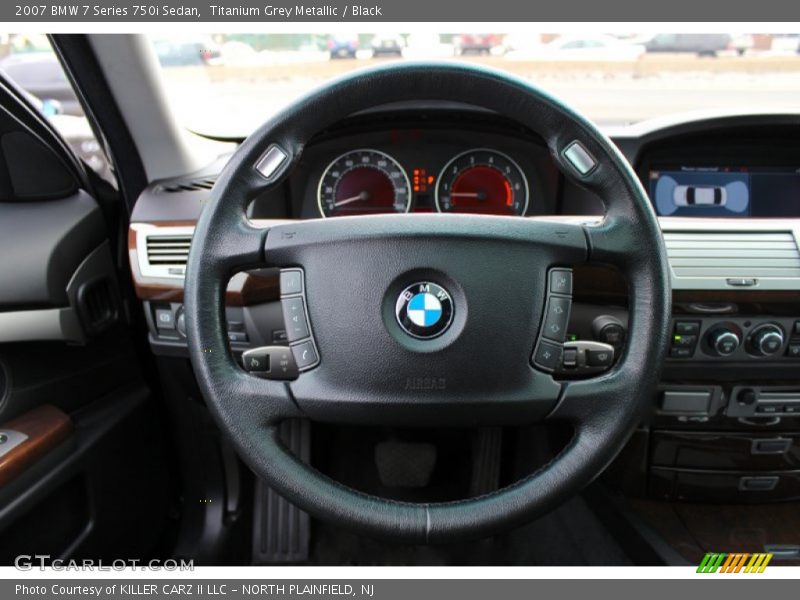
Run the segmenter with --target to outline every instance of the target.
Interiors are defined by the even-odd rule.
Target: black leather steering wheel
[[[312,514],[366,533],[419,544],[481,537],[523,523],[556,506],[596,477],[618,453],[652,397],[669,338],[670,292],[666,254],[657,220],[636,176],[614,146],[590,122],[539,89],[500,72],[450,63],[407,63],[358,72],[320,88],[268,121],[239,147],[218,180],[196,228],[190,252],[185,285],[185,309],[190,355],[198,382],[214,417],[252,470],[285,497]],[[605,202],[606,216],[599,224],[583,225],[525,218],[447,214],[403,214],[284,222],[268,228],[255,228],[244,214],[250,200],[285,179],[313,135],[357,111],[410,99],[467,102],[508,117],[542,136],[564,175],[597,194]],[[299,417],[338,423],[432,426],[469,426],[529,423],[546,419],[564,419],[574,424],[574,438],[552,462],[526,478],[494,493],[457,502],[424,504],[398,502],[367,495],[334,482],[294,456],[281,443],[276,426],[283,420]],[[588,262],[610,264],[620,269],[629,284],[629,330],[626,349],[614,367],[597,378],[563,382],[531,363],[545,312],[549,269]],[[290,382],[259,378],[242,370],[230,352],[224,325],[224,290],[232,272],[257,266],[296,267],[303,269],[308,316],[319,358],[318,364]],[[454,308],[449,328],[429,340],[407,335],[394,314],[399,295],[406,286],[423,281],[437,284],[448,291]],[[288,157],[267,178],[255,168],[270,147],[280,148]],[[576,163],[566,151],[577,141],[581,152]],[[411,386],[408,381],[434,381],[435,385]]]

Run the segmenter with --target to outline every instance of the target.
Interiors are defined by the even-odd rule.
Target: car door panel
[[[170,461],[166,441],[168,436],[158,398],[147,383],[147,366],[135,346],[115,263],[108,220],[79,164],[63,142],[18,95],[11,93],[0,77],[0,283],[0,499],[0,564],[10,564],[18,554],[49,554],[51,559],[76,557],[140,558],[158,553],[159,542],[170,529],[169,511],[174,489],[169,485]]]

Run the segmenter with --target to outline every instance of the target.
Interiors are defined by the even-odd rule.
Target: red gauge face
[[[407,212],[410,200],[409,184],[405,173],[400,165],[386,154],[372,150],[361,150],[348,153],[338,158],[327,168],[320,181],[318,192],[318,201],[321,214],[325,217],[400,212]]]
[[[516,164],[508,157],[495,151],[478,149],[460,155],[451,160],[440,175],[436,190],[436,201],[437,209],[442,212],[457,212],[502,215],[521,215],[526,212],[528,201],[528,186],[524,175]]]

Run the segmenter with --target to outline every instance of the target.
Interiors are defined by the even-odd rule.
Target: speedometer
[[[320,212],[324,217],[386,213],[401,213],[408,212],[410,205],[410,183],[404,170],[392,157],[380,151],[369,149],[362,149],[349,152],[340,156],[330,163],[321,177],[318,188],[318,204]]]
[[[497,151],[489,149],[474,149],[455,156],[443,169],[438,179],[435,196],[437,210],[441,212],[458,212],[501,215],[522,215],[526,212],[528,204],[528,183],[521,169],[511,158]]]

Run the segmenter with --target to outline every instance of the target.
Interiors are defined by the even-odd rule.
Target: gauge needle
[[[486,200],[487,196],[486,192],[480,191],[478,192],[453,192],[450,194],[451,198],[474,198],[480,200]]]
[[[340,200],[334,203],[334,207],[338,207],[360,201],[368,201],[370,197],[369,192],[364,191],[359,194],[350,198]]]

